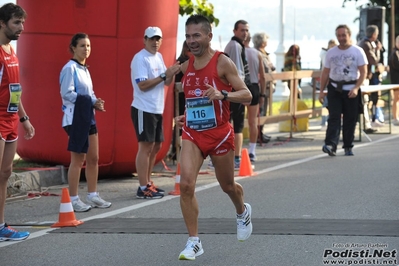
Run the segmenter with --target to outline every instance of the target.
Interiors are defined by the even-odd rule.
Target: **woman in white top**
[[[101,199],[97,191],[98,169],[98,135],[94,115],[94,110],[105,111],[103,100],[95,96],[93,89],[92,81],[86,64],[86,60],[90,55],[91,50],[90,41],[88,35],[83,33],[77,33],[72,38],[69,48],[74,57],[63,67],[60,76],[61,95],[63,104],[62,108],[64,113],[62,125],[69,137],[69,142],[68,149],[71,154],[71,162],[68,171],[68,180],[70,196],[72,205],[75,212],[84,212],[89,210],[93,207],[104,208],[109,208],[112,204]],[[85,172],[88,194],[86,200],[87,204],[81,201],[78,195],[78,186],[81,173],[81,168],[86,160],[86,167]],[[83,143],[81,146],[75,143]]]

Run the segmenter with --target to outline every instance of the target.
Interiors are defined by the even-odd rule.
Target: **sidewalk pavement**
[[[264,133],[272,137],[272,140],[266,144],[258,145],[256,150],[257,162],[253,163],[255,167],[254,171],[272,166],[283,161],[289,161],[294,159],[301,153],[305,153],[314,152],[315,154],[322,153],[321,148],[324,142],[325,130],[321,125],[321,117],[309,119],[309,130],[305,132],[279,132],[279,123],[267,124],[264,127]],[[19,200],[27,198],[27,192],[40,192],[54,186],[65,186],[67,182],[67,172],[64,166],[56,166],[56,167],[18,173],[13,173],[9,181],[8,196],[7,201]],[[176,173],[177,162],[165,159],[154,167],[153,176],[156,181],[158,186],[166,187],[173,191],[175,173]],[[206,182],[214,178],[214,174],[213,170],[208,168],[209,159],[206,158],[200,172],[199,184]],[[304,81],[302,88],[302,98],[312,99],[312,87]],[[361,138],[363,142],[373,141],[384,136],[384,134],[379,134],[367,135],[363,132]],[[389,131],[388,120],[383,127],[378,129],[380,133]],[[399,134],[399,127],[392,125],[392,130],[391,134]],[[355,140],[360,140],[358,127],[355,132]],[[137,175],[133,174],[129,177],[138,183]],[[248,140],[244,140],[243,148],[248,148]],[[115,177],[108,177],[112,179]]]
[[[324,142],[325,130],[321,125],[321,118],[309,119],[309,130],[305,132],[293,132],[292,135],[288,132],[279,132],[279,124],[277,123],[264,125],[264,133],[272,137],[270,142],[262,145],[258,144],[256,150],[257,161],[253,163],[254,167],[254,171],[292,160],[296,158],[302,153],[307,154],[311,152],[317,154],[322,153],[321,148]],[[39,169],[31,171],[17,173],[13,173],[9,181],[8,195],[7,202],[17,200],[26,199],[29,192],[38,192],[47,191],[48,187],[61,186],[66,186],[67,182],[67,171],[62,165],[52,168]],[[166,159],[154,166],[153,177],[158,186],[164,187],[173,191],[174,179],[178,162]],[[215,178],[213,169],[208,168],[209,157],[204,162],[201,169],[198,181],[199,185]],[[389,129],[387,123],[383,127],[378,129],[380,133],[369,135],[362,133],[362,142],[367,142],[379,139],[384,136]],[[399,134],[399,127],[392,125],[392,134]],[[133,174],[125,178],[130,178],[138,184],[137,175]],[[359,132],[357,127],[354,141],[359,140]],[[243,148],[248,148],[248,140],[244,140]],[[109,177],[110,180],[115,177]],[[109,179],[103,177],[104,180]]]

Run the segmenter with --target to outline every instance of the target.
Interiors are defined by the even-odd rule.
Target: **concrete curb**
[[[43,187],[47,187],[61,185],[67,183],[66,176],[66,170],[64,166],[58,166],[50,168],[46,168],[42,170],[39,169],[35,170],[18,173],[13,172],[9,179],[7,189],[7,196],[6,201],[11,201],[16,198],[20,199],[21,196],[26,197],[27,192],[36,191],[41,192]]]

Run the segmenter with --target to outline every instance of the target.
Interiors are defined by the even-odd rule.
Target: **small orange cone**
[[[51,227],[70,227],[77,226],[84,223],[82,222],[84,221],[76,220],[74,212],[70,198],[69,192],[67,188],[63,188],[62,190],[62,194],[60,207],[59,216],[59,220],[58,222],[53,224]]]
[[[178,161],[177,166],[177,167],[175,179],[175,190],[174,190],[170,192],[169,191],[169,195],[180,195],[180,164]]]
[[[239,176],[250,176],[254,175],[252,168],[252,167],[249,156],[248,151],[246,148],[243,148],[242,150],[240,167],[239,172]]]

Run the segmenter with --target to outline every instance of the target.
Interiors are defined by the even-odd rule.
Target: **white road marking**
[[[168,195],[161,198],[163,199],[149,200],[141,203],[100,214],[88,217],[80,220],[85,221],[96,219],[105,218],[113,216],[134,210],[149,206],[160,203],[177,198],[178,196]],[[321,154],[309,157],[297,160],[279,165],[261,170],[256,172],[258,175],[278,170],[289,167],[295,165],[301,164],[324,157],[329,156],[326,154]],[[48,228],[32,233],[28,239],[23,241],[8,241],[0,242],[0,248],[19,243],[23,242],[28,241],[32,239],[46,235],[50,232],[59,228]],[[394,139],[399,137],[399,135],[392,136],[375,141],[367,143],[357,144],[354,149],[376,144]],[[217,181],[213,183],[207,184],[196,188],[195,192],[198,192],[215,187],[220,185]],[[236,181],[241,179],[248,178],[248,176],[241,177],[235,177]],[[344,151],[340,150],[336,153],[341,153]]]

